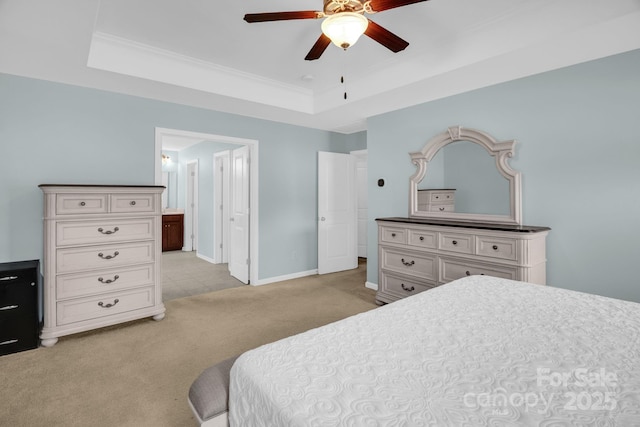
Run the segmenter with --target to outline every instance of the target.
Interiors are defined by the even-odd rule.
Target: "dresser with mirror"
[[[515,140],[499,141],[483,131],[455,126],[429,140],[420,152],[409,153],[416,170],[409,183],[409,217],[377,218],[379,272],[376,299],[379,304],[389,303],[463,277],[474,275],[488,275],[544,285],[546,281],[546,237],[551,228],[523,225],[521,207],[521,174],[510,167],[508,160],[515,154]]]

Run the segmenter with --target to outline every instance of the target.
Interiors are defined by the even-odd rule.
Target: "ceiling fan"
[[[321,56],[331,42],[345,50],[354,44],[363,33],[394,52],[402,51],[410,44],[406,41],[365,17],[365,13],[370,14],[428,0],[324,0],[323,11],[299,11],[246,14],[243,19],[249,23],[286,20],[307,19],[324,19],[321,26],[322,33],[305,58],[305,60],[316,60]]]

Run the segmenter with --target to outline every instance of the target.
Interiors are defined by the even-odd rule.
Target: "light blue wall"
[[[37,185],[43,183],[78,184],[154,184],[154,169],[155,127],[176,129],[258,140],[260,157],[259,279],[317,269],[317,223],[316,218],[317,150],[348,152],[354,146],[361,148],[363,136],[348,137],[344,135],[119,94],[32,79],[0,74],[0,151],[4,155],[0,173],[0,262],[42,258],[42,195]]]
[[[636,268],[640,257],[640,133],[633,127],[640,117],[640,50],[627,53],[513,81],[374,117],[368,120],[369,198],[369,236],[368,280],[377,284],[377,234],[374,218],[407,215],[409,177],[415,172],[407,153],[420,150],[426,141],[450,126],[457,125],[484,130],[499,139],[517,139],[516,156],[509,163],[523,174],[523,219],[526,224],[552,227],[547,241],[548,283],[554,286],[636,301],[640,301],[640,282]],[[379,177],[385,178],[386,186],[380,189],[375,183]]]

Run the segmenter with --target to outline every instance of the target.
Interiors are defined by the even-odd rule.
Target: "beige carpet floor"
[[[197,295],[219,290],[241,286],[245,286],[242,282],[231,276],[228,269],[228,264],[213,264],[197,257],[195,252],[170,251],[162,253],[162,272],[163,300],[166,301],[187,296]]]
[[[364,287],[366,266],[362,264],[355,270],[293,280],[257,287],[245,286],[167,301],[165,319],[158,322],[148,319],[61,338],[54,347],[37,349],[0,357],[0,426],[43,426],[197,426],[187,403],[187,393],[192,381],[207,367],[226,358],[267,343],[365,311],[376,308],[374,292]]]

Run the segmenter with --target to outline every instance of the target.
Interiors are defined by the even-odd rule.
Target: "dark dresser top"
[[[439,220],[419,218],[389,217],[387,218],[377,218],[376,221],[383,221],[403,223],[429,225],[445,226],[450,227],[470,228],[492,230],[513,232],[520,233],[534,233],[552,230],[548,227],[507,224],[503,224],[476,222],[472,222],[448,220]]]

